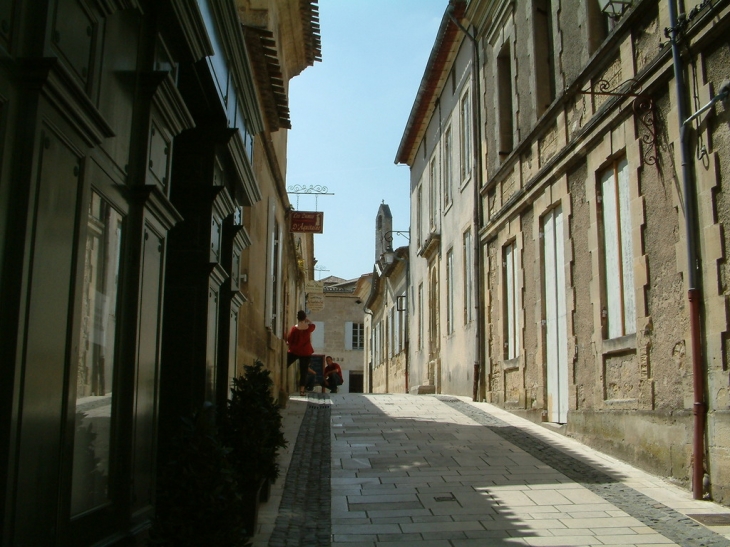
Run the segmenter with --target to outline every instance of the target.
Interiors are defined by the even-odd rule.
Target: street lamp
[[[601,11],[610,18],[617,21],[632,4],[632,0],[597,0]]]

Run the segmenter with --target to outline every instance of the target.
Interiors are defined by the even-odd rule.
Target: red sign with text
[[[315,233],[319,234],[323,233],[323,212],[292,211],[290,214],[290,232],[305,233]]]

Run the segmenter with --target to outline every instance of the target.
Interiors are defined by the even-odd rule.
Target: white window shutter
[[[314,321],[315,329],[311,336],[311,342],[316,354],[324,351],[325,345],[325,322]]]
[[[353,336],[353,322],[345,322],[345,350],[352,350],[353,348],[352,342]]]

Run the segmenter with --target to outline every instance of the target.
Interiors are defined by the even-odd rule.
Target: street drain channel
[[[687,516],[707,526],[730,526],[730,514],[688,514]]]
[[[439,502],[456,501],[455,497],[452,495],[446,495],[442,496],[435,496],[434,499],[435,501]]]

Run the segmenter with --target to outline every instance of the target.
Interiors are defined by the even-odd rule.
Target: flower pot
[[[250,485],[243,488],[242,492],[243,512],[244,525],[249,536],[254,536],[257,531],[257,526],[258,512],[260,500],[260,494],[262,483],[260,483],[256,486]]]
[[[260,488],[259,495],[259,501],[262,503],[268,502],[270,497],[271,487],[271,481],[268,479],[264,479]]]

